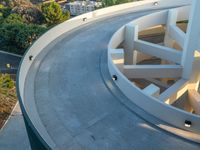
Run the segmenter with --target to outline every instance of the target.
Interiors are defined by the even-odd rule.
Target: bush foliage
[[[42,6],[38,6],[33,4],[28,0],[0,0],[0,50],[3,50],[19,54],[24,54],[25,50],[42,34],[48,29],[48,26],[53,26],[66,20],[69,19],[70,15],[68,11],[64,13],[60,5],[55,2],[52,2],[48,4],[43,4]]]
[[[10,47],[11,45],[11,49],[8,48],[8,51],[13,52],[19,54],[23,54],[26,49],[43,33],[46,31],[46,28],[41,26],[30,24],[30,25],[18,23],[14,24],[3,24],[0,28],[0,38],[2,38],[2,43],[3,43],[8,47]],[[16,48],[13,49],[12,47],[13,44]]]
[[[21,15],[22,19],[23,18],[27,24],[39,24],[39,25],[44,23],[45,19],[44,21],[44,17],[41,11],[38,7],[32,6],[20,5],[22,6],[17,6],[12,9],[12,13],[15,13]]]
[[[43,4],[41,7],[41,9],[45,18],[46,22],[48,25],[52,25],[60,23],[68,19],[69,19],[70,15],[68,11],[67,12],[63,12],[63,10],[62,10],[60,5],[58,3],[54,2],[47,4]]]
[[[21,23],[21,24],[25,22],[25,20],[18,14],[11,14],[3,20],[3,24],[17,24]]]
[[[103,7],[112,6],[112,5],[122,4],[122,3],[133,2],[134,0],[102,0],[102,5],[103,5]],[[136,1],[136,0],[135,1]]]
[[[11,79],[10,75],[6,74],[0,74],[0,88],[11,89],[15,86],[15,84],[13,80]]]

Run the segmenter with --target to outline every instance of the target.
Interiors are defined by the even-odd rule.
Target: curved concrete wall
[[[150,96],[146,94],[126,78],[118,69],[115,64],[114,65],[112,59],[111,55],[111,51],[113,51],[113,49],[117,49],[118,46],[124,41],[125,27],[126,26],[123,26],[113,35],[108,46],[108,65],[111,76],[116,74],[118,78],[115,82],[116,84],[121,90],[130,100],[149,113],[162,120],[170,124],[182,129],[190,131],[196,133],[200,133],[200,116],[189,113],[171,106],[164,103],[155,98]],[[150,27],[162,24],[166,24],[167,16],[167,11],[162,11],[160,12],[154,13],[140,18],[133,21],[129,23],[135,25],[139,27],[139,31],[141,31],[149,27]],[[180,12],[178,17],[178,21],[184,20],[188,20],[190,7],[188,5],[187,7],[183,7],[176,9]],[[184,124],[185,120],[189,120],[193,123],[192,124],[191,128],[186,128]]]
[[[69,20],[57,26],[50,30],[39,38],[30,48],[26,53],[21,63],[20,69],[18,73],[17,87],[17,91],[19,99],[23,114],[27,123],[32,129],[41,142],[45,145],[47,149],[56,149],[56,146],[49,136],[45,128],[40,120],[35,104],[33,95],[31,94],[34,89],[32,82],[34,82],[35,75],[37,71],[37,66],[39,66],[42,59],[45,55],[44,49],[48,46],[54,45],[54,44],[69,32],[88,23],[92,23],[94,21],[99,19],[104,18],[123,13],[150,10],[156,9],[160,9],[172,7],[176,7],[190,4],[192,0],[176,0],[176,3],[172,0],[146,0],[139,2],[135,2],[111,7],[84,14]],[[29,70],[33,64],[36,69],[34,70]],[[158,2],[158,5],[154,6],[154,2]],[[27,93],[23,93],[25,88],[26,88]],[[30,82],[32,86],[26,85]],[[32,60],[29,60],[30,56],[32,56]],[[109,64],[110,67],[113,64]]]

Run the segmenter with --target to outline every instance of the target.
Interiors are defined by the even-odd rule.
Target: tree
[[[133,0],[116,0],[115,4],[120,4],[124,3],[133,2]]]
[[[8,6],[13,8],[17,6],[24,6],[31,7],[34,5],[28,0],[7,0],[7,2],[6,2]]]
[[[46,31],[46,28],[38,25],[29,24],[31,25],[23,24],[19,24],[19,23],[17,24],[3,24],[0,28],[0,37],[3,41],[5,47],[6,45],[6,50],[19,54],[24,54],[25,50],[43,33]],[[13,46],[14,48],[14,49],[12,48]]]
[[[3,23],[8,24],[18,24],[26,22],[25,21],[20,15],[16,14],[10,14],[8,17],[3,20]]]
[[[3,6],[5,5],[0,4],[0,19],[6,18],[10,13],[11,12],[11,8],[7,7]]]
[[[34,5],[28,0],[2,0],[3,2],[0,1],[0,17],[3,13],[4,16],[2,17],[6,18],[11,13],[19,14],[26,22],[27,23],[38,24],[42,24],[44,23],[44,19],[43,15],[39,6],[35,5]]]
[[[38,7],[34,6],[33,6],[19,5],[21,6],[17,6],[12,9],[12,13],[15,13],[21,15],[22,17],[26,22],[27,23],[37,24],[41,24],[44,23],[44,19],[43,15],[41,11]]]
[[[0,20],[1,22],[3,19],[3,12],[1,10],[2,10],[4,6],[0,4]]]
[[[45,22],[44,17],[40,8],[40,7],[36,6],[29,2],[29,0],[0,0],[0,48],[3,50],[19,54],[24,54],[25,50],[43,33],[47,30],[45,26],[35,25],[37,24],[41,24]]]
[[[32,44],[33,44],[34,41],[39,38],[40,35],[43,34],[46,30],[46,28],[36,25],[24,25],[23,24],[22,29],[21,31],[20,29],[16,37],[16,41],[21,48],[26,49]]]
[[[70,15],[68,11],[67,12],[63,12],[60,5],[59,4],[55,2],[50,2],[52,3],[44,4],[41,6],[41,9],[45,18],[46,22],[48,25],[52,25],[60,23],[68,19],[69,19]]]
[[[105,7],[115,5],[116,0],[102,0],[102,6]]]
[[[6,6],[8,5],[9,1],[10,0],[0,0],[0,4]]]
[[[102,4],[104,8],[105,7],[115,5],[129,2],[133,2],[135,0],[102,0]]]
[[[12,89],[14,86],[15,85],[13,80],[11,79],[10,75],[6,74],[0,74],[0,88]]]

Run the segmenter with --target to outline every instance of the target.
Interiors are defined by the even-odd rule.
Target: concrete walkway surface
[[[107,66],[106,58],[107,46],[110,39],[114,33],[118,29],[123,25],[143,15],[147,12],[134,13],[124,14],[120,16],[105,19],[85,26],[69,34],[62,40],[57,42],[55,46],[46,49],[48,52],[38,67],[37,60],[30,70],[38,70],[34,82],[34,90],[32,92],[40,118],[48,133],[54,142],[59,150],[199,150],[200,146],[177,137],[164,131],[152,126],[126,107],[125,108],[124,102],[120,101],[120,97],[124,98],[123,94],[114,85],[108,90],[107,83],[113,84],[107,70],[102,74],[101,68]],[[28,75],[26,85],[28,87],[30,83]],[[25,99],[29,99],[29,95],[25,95]],[[31,93],[26,91],[25,87],[25,93]],[[119,93],[116,95],[112,93]]]
[[[19,105],[18,103],[13,112],[13,113],[4,127],[1,129],[0,134],[0,150],[31,150],[28,138],[26,131],[24,122]]]

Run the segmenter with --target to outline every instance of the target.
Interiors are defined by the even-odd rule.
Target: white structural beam
[[[153,84],[150,84],[150,85],[143,89],[143,92],[148,95],[155,97],[159,97],[160,92],[160,88]]]
[[[168,84],[157,79],[151,78],[146,78],[148,79],[144,79],[146,80],[161,87],[168,88],[171,86],[169,85]]]
[[[195,112],[195,113],[200,115],[200,94],[195,90],[188,90],[188,94],[190,103],[192,107]]]
[[[135,51],[137,55],[135,62],[136,63],[134,64],[139,63],[145,60],[152,59],[152,56],[146,54],[136,51]]]
[[[170,34],[169,30],[170,32],[170,27],[172,26],[176,26],[177,19],[178,15],[178,11],[175,9],[171,9],[169,10],[168,11],[168,15],[166,27],[166,31],[164,39],[164,44],[165,46],[170,47],[172,48],[174,44],[174,40],[170,37]]]
[[[187,33],[186,34],[186,38],[183,50],[182,65],[184,69],[183,70],[182,78],[187,79],[189,79],[191,75],[192,71],[192,67],[191,67],[194,61],[194,54],[195,50],[200,50],[198,44],[199,46],[200,40],[200,14],[200,0],[193,0],[192,7],[192,9],[189,22],[188,25]]]
[[[124,49],[110,49],[109,52],[110,50],[110,54],[112,58],[113,63],[114,63],[121,72],[123,72],[124,58]]]
[[[115,64],[117,64],[114,62],[118,62],[119,59],[121,61],[123,58],[123,65],[124,63],[124,49],[119,49],[121,48],[117,49],[109,49],[110,54],[112,59]],[[147,55],[143,53],[137,52],[136,64],[137,63],[147,59],[151,59],[153,57],[148,55]]]
[[[197,91],[199,88],[200,74],[200,52],[196,51],[195,50],[194,62],[192,68],[192,73],[190,77],[188,88],[189,89],[193,89]]]
[[[181,48],[183,48],[184,43],[186,38],[186,34],[178,27],[174,25],[169,27],[169,31],[170,37],[178,43]]]
[[[130,79],[135,78],[176,78],[181,76],[182,72],[182,67],[178,65],[125,65],[124,68],[124,73],[126,77]]]
[[[125,54],[124,55],[124,62],[127,66],[128,65],[136,64],[137,59],[136,56],[137,58],[137,53],[135,53],[134,48],[134,41],[138,39],[138,26],[135,26],[131,24],[127,24],[125,27],[125,31],[124,44],[124,50]]]
[[[112,60],[121,59],[125,58],[124,57],[124,49],[110,49],[110,54],[112,58]]]
[[[200,68],[200,53],[196,51],[195,54],[195,60],[193,64],[193,66],[191,66],[193,70],[191,71],[193,72],[190,80],[186,80],[182,79],[177,82],[172,86],[162,93],[159,98],[162,101],[168,104],[172,104],[173,103],[179,98],[188,90],[188,91],[191,90],[191,91],[193,90],[197,91],[199,86],[198,87],[199,83],[200,76],[199,72]]]
[[[178,51],[174,49],[159,45],[158,45],[144,41],[140,40],[136,40],[134,43],[135,49],[137,49],[137,50],[146,54],[147,54],[158,57],[159,58],[170,61],[180,64],[181,62],[182,52]]]
[[[187,91],[188,81],[183,79],[180,79],[180,80],[176,82],[176,83],[166,90],[159,96],[159,100],[161,100],[161,101],[166,103],[167,104],[172,104],[179,98]]]

